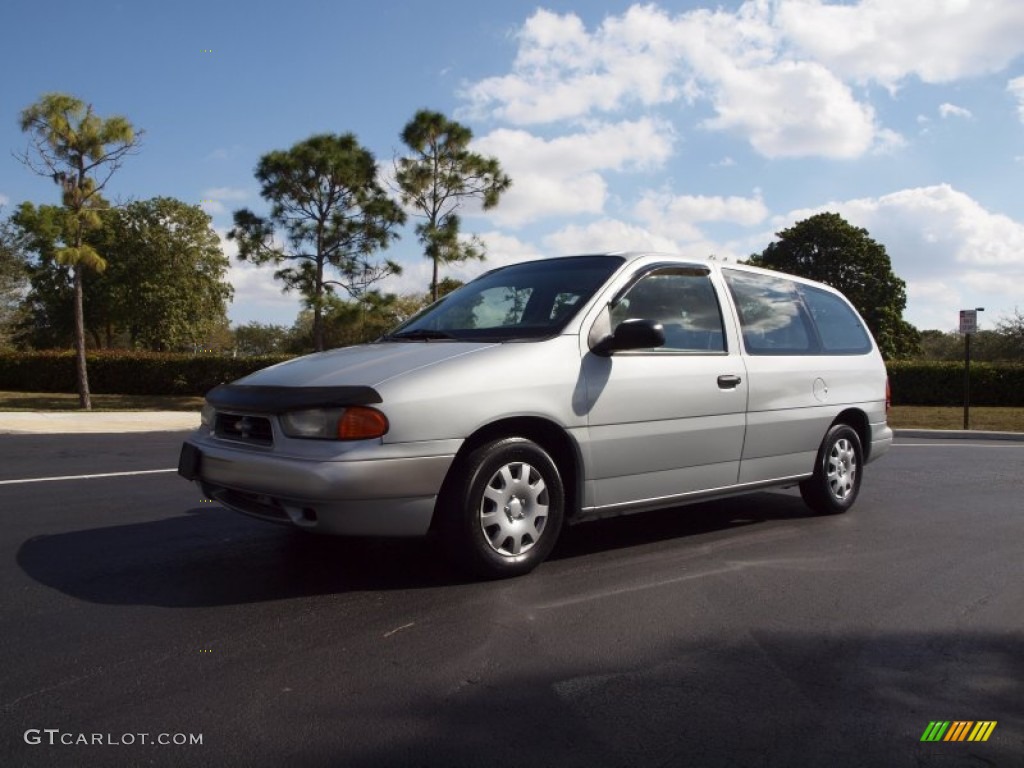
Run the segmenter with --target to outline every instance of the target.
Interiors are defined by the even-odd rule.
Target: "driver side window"
[[[611,307],[611,328],[628,319],[647,319],[663,325],[666,341],[661,350],[700,353],[726,352],[721,312],[715,291],[707,271],[698,267],[663,267],[652,271],[641,278]]]

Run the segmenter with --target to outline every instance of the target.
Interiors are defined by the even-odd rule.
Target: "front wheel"
[[[441,530],[443,542],[453,559],[461,566],[478,576],[498,578],[520,575],[529,572],[545,559],[552,549],[560,532],[564,515],[565,497],[562,481],[557,466],[548,453],[535,443],[524,438],[510,437],[490,442],[473,451],[451,471],[456,473],[440,500]]]
[[[844,512],[852,506],[859,492],[862,472],[863,456],[860,438],[853,428],[844,424],[836,424],[826,434],[818,452],[813,476],[800,483],[800,491],[805,503],[818,514],[835,514]]]

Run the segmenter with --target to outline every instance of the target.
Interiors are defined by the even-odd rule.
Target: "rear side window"
[[[865,354],[871,351],[871,341],[859,317],[842,298],[822,289],[801,285],[800,290],[819,334],[824,352],[831,354]]]
[[[818,353],[818,345],[794,282],[784,278],[735,271],[725,269],[723,273],[739,314],[744,345],[748,353],[754,355],[805,355]]]

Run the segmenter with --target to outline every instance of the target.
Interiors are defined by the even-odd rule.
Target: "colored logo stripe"
[[[921,737],[921,742],[953,741],[957,742],[968,741],[988,741],[998,721],[930,721]]]
[[[987,741],[995,728],[997,721],[979,721],[968,738],[968,741]]]
[[[970,729],[974,725],[973,721],[954,721],[946,735],[943,741],[963,741]]]

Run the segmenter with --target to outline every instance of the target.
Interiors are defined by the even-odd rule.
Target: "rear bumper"
[[[321,460],[287,457],[230,446],[209,438],[192,437],[183,445],[179,473],[196,483],[206,496],[237,512],[273,522],[289,524],[314,532],[329,534],[377,536],[424,536],[429,527],[440,488],[455,454],[380,458],[352,460]]]
[[[879,458],[889,451],[893,442],[893,432],[886,422],[869,424],[871,438],[866,463],[870,463]]]

